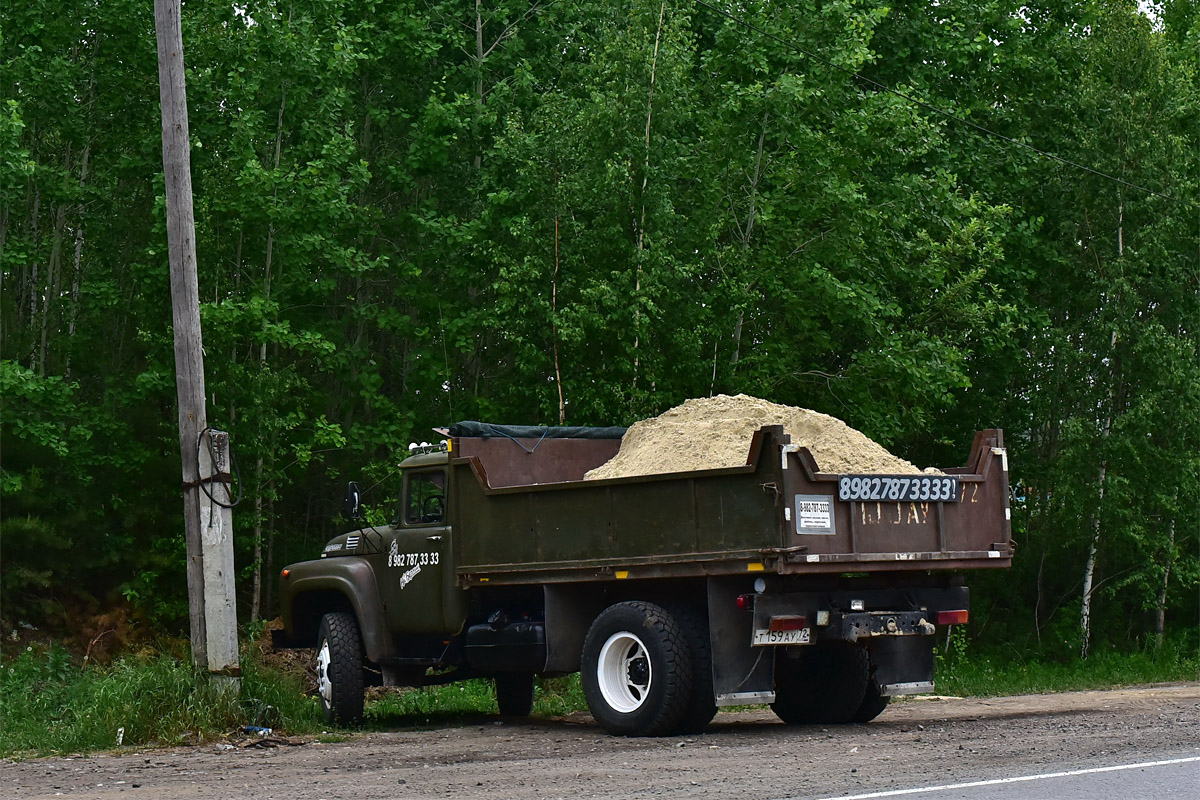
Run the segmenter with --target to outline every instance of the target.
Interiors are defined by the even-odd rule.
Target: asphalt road
[[[1030,797],[1051,798],[1058,800],[1096,800],[1100,798],[1119,798],[1123,800],[1195,800],[1200,793],[1200,755],[1162,760],[1029,775],[1023,775],[937,786],[921,786],[821,799],[826,800],[874,800],[886,798],[912,798],[916,800],[1025,800]]]
[[[54,798],[188,800],[236,798],[248,800],[358,800],[424,798],[475,798],[490,800],[683,797],[816,800],[822,798],[914,797],[923,800],[1041,798],[1120,800],[1200,797],[1200,682],[1104,691],[982,699],[925,699],[897,703],[869,725],[785,727],[767,710],[720,714],[706,734],[684,738],[630,739],[604,735],[586,715],[515,723],[483,716],[468,723],[418,719],[395,719],[395,731],[367,733],[336,743],[313,737],[236,738],[190,747],[124,750],[86,757],[61,757],[0,763],[0,799]]]

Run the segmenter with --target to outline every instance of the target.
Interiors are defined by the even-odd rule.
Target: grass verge
[[[304,696],[298,679],[260,667],[252,660],[244,664],[240,695],[231,696],[205,675],[198,675],[187,660],[163,653],[126,656],[106,666],[75,663],[71,655],[61,647],[53,646],[43,652],[31,647],[0,664],[0,758],[84,752],[114,748],[191,743],[218,738],[265,719],[291,732],[320,731],[320,715],[312,699]]]
[[[381,690],[367,703],[365,714],[367,726],[374,728],[441,723],[454,719],[499,714],[493,681],[484,679],[473,679],[454,684],[416,689]],[[537,679],[532,717],[551,718],[587,710],[578,674],[565,676]]]
[[[1165,648],[1158,652],[1098,653],[1086,660],[1052,661],[1010,653],[986,653],[939,663],[936,681],[938,693],[947,695],[970,696],[994,696],[1102,689],[1143,684],[1200,680],[1200,656],[1180,648]]]
[[[106,750],[133,747],[198,743],[237,733],[246,725],[264,724],[286,734],[315,734],[327,740],[341,740],[346,734],[328,731],[314,697],[306,696],[301,676],[260,665],[251,646],[246,648],[240,697],[226,697],[209,679],[194,672],[186,658],[164,653],[126,656],[107,666],[76,663],[67,651],[54,645],[47,650],[28,649],[0,663],[0,757],[13,758]],[[963,655],[939,662],[937,684],[941,694],[969,696],[1040,693],[1200,679],[1200,657],[1184,648],[1165,649],[1157,653],[1100,653],[1085,661],[1059,663],[1005,653]],[[472,680],[446,686],[382,691],[373,695],[366,708],[367,729],[453,725],[498,712],[492,681]],[[587,710],[578,675],[539,679],[533,715],[543,719]]]

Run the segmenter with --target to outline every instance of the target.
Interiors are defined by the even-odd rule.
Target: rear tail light
[[[936,618],[936,625],[965,624],[968,622],[968,610],[958,610],[938,611]]]
[[[737,596],[735,603],[737,608],[744,611],[753,609],[754,601],[754,596],[749,594],[744,594]]]
[[[808,621],[806,617],[802,616],[776,616],[769,619],[769,630],[773,632],[780,631],[802,630],[808,627]]]

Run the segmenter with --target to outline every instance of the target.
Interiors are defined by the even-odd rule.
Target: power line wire
[[[1175,198],[1043,150],[978,124],[874,80],[857,72],[838,65],[787,40],[713,5],[703,0],[692,0],[698,5],[775,41],[819,63],[839,71],[876,89],[896,96],[927,110],[970,127],[980,132],[1031,151],[1038,155],[1172,202],[1178,202]]]

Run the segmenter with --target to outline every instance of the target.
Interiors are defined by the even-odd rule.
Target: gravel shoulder
[[[321,743],[314,737],[235,740],[189,747],[0,763],[0,796],[8,798],[149,798],[169,800],[240,797],[261,799],[490,798],[763,797],[816,797],[1179,757],[1200,755],[1200,682],[1099,691],[992,698],[928,698],[896,703],[870,725],[784,727],[768,710],[722,712],[703,736],[630,740],[603,734],[585,713],[559,719],[512,722],[485,716],[454,727],[405,728],[425,720],[396,719],[397,731],[362,734],[343,742]]]

